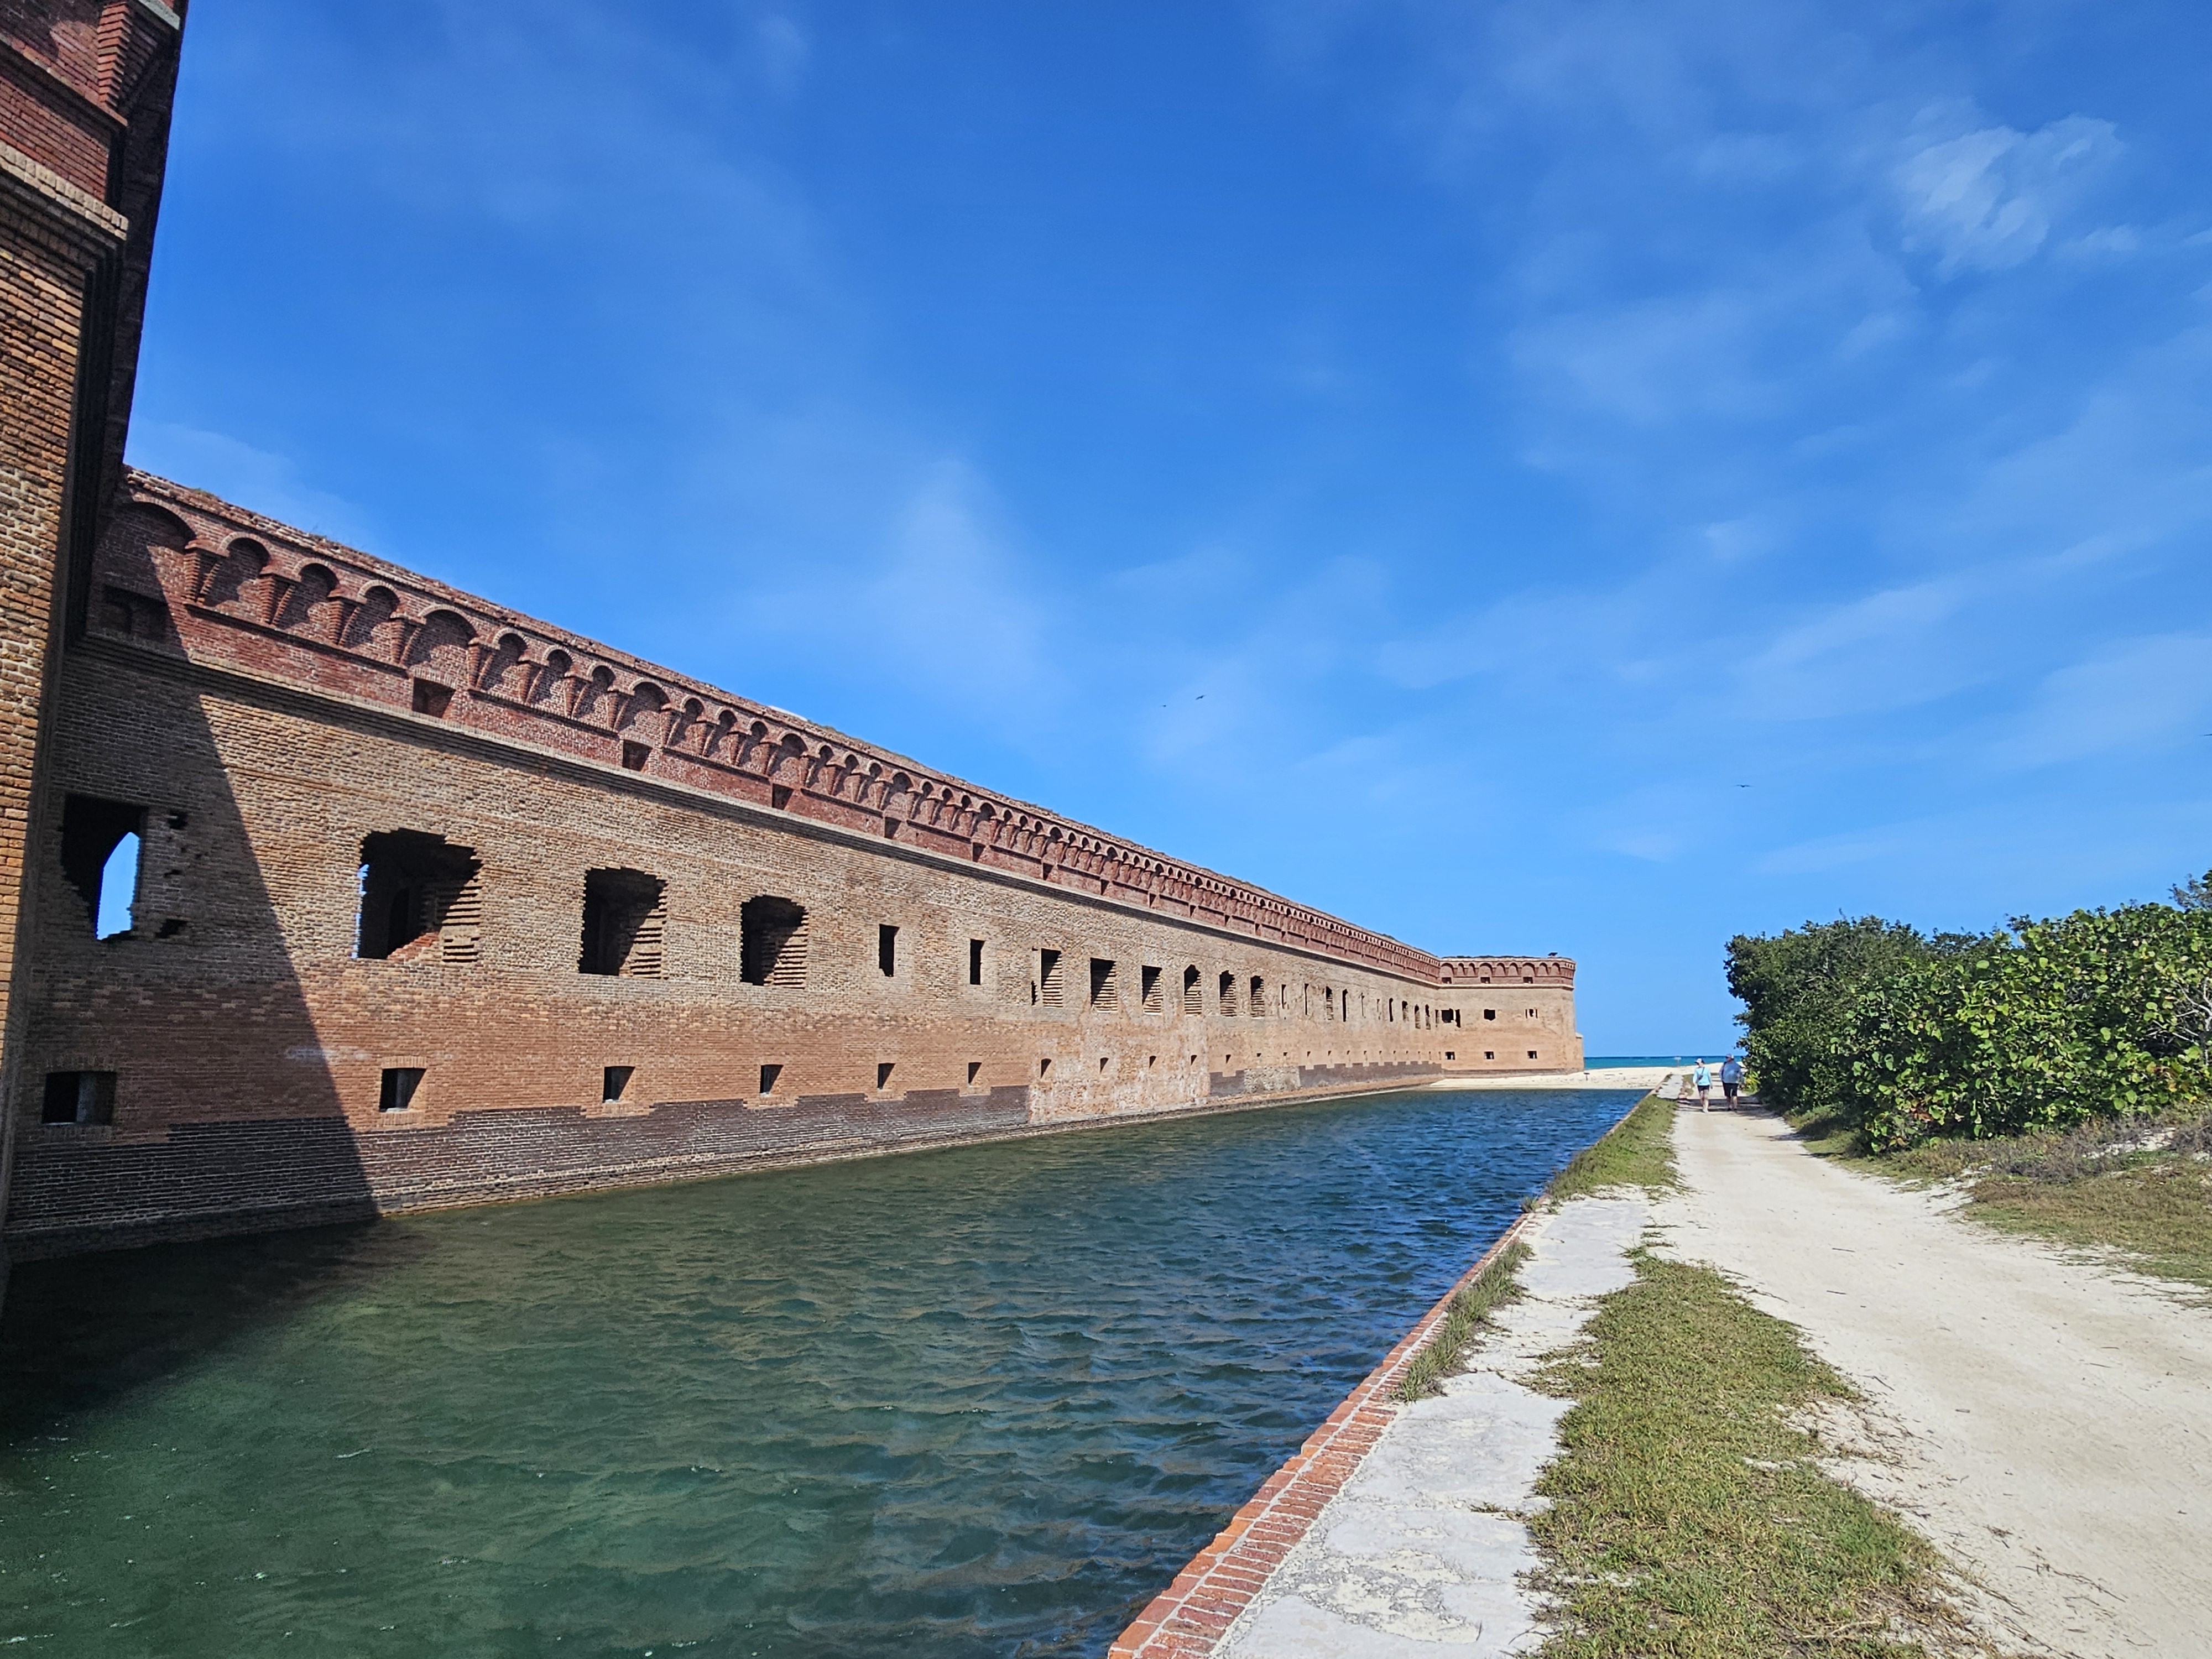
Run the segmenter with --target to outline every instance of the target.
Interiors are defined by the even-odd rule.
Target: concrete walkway
[[[1422,1085],[1435,1090],[1496,1090],[1499,1091],[1632,1089],[1643,1092],[1663,1090],[1672,1097],[1674,1080],[1687,1073],[1686,1066],[1611,1067],[1593,1071],[1489,1074],[1454,1074]]]
[[[1814,1158],[1776,1117],[1690,1110],[1677,1115],[1677,1154],[1686,1188],[1654,1211],[1665,1251],[1726,1271],[1764,1308],[1798,1326],[1811,1347],[1861,1387],[1870,1407],[1854,1425],[1883,1462],[1847,1464],[1837,1471],[1911,1520],[1995,1598],[1990,1611],[2015,1646],[2085,1658],[2212,1654],[2212,1313],[2185,1306],[2158,1283],[2086,1265],[2041,1243],[1997,1235],[1948,1212],[1944,1200]]]
[[[1443,1395],[1402,1408],[1347,1482],[1214,1650],[1219,1659],[1470,1659],[1530,1651],[1536,1644],[1534,1599],[1517,1579],[1536,1564],[1523,1521],[1539,1472],[1557,1453],[1556,1426],[1568,1403],[1524,1386],[1539,1358],[1571,1340],[1591,1316],[1597,1298],[1628,1285],[1633,1275],[1626,1258],[1647,1226],[1648,1206],[1638,1198],[1580,1199],[1537,1219],[1524,1237],[1534,1252],[1519,1275],[1528,1296],[1499,1310],[1468,1373],[1444,1379]]]

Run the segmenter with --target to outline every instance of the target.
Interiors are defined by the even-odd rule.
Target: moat
[[[1632,1091],[1426,1091],[691,1184],[20,1267],[0,1334],[0,1638],[45,1653],[418,1655],[1043,1656],[1103,1654],[1115,1633],[1508,1223],[1525,1195],[1632,1103]]]

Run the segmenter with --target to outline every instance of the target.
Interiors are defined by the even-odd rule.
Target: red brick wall
[[[148,0],[0,0],[0,1095],[12,1101],[21,1091],[24,1012],[21,969],[33,921],[25,848],[40,837],[50,798],[44,775],[57,653],[100,529],[100,507],[118,488],[174,80],[179,12]],[[9,1192],[15,1113],[0,1128],[0,1207]]]
[[[131,933],[95,941],[84,901],[63,877],[58,818],[34,852],[40,916],[28,1069],[15,1105],[23,1147],[9,1232],[19,1249],[66,1249],[139,1231],[191,1231],[674,1176],[1434,1077],[1461,1039],[1443,1019],[1442,963],[1408,946],[794,721],[386,566],[150,479],[137,478],[95,568],[92,632],[66,660],[54,768],[58,789],[143,808],[146,835]],[[480,861],[466,927],[392,961],[354,957],[363,839],[398,830],[441,835]],[[602,976],[578,971],[586,871],[642,871],[665,882],[658,975]],[[757,896],[796,900],[810,917],[804,984],[744,983],[739,915]],[[37,1081],[49,1070],[114,1071],[118,1079],[111,1127],[40,1125]],[[410,1109],[379,1110],[385,1068],[423,1070]],[[1036,981],[1040,949],[1060,951],[1065,994],[1056,1008]],[[1545,958],[1546,995],[1571,997],[1571,963]],[[621,1103],[601,1103],[605,1067],[635,1068]],[[416,712],[416,682],[451,690],[441,714]],[[1092,962],[1113,963],[1113,994],[1092,1001]],[[879,928],[898,928],[890,975],[880,971]],[[1158,1006],[1144,1006],[1145,968],[1159,969]],[[1184,975],[1196,969],[1200,1007],[1184,1008]],[[760,1094],[763,1066],[782,1068],[773,1095]]]

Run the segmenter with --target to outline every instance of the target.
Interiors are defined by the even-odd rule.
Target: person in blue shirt
[[[1701,1111],[1709,1110],[1709,1095],[1713,1079],[1711,1069],[1701,1057],[1697,1060],[1691,1079],[1697,1091]]]
[[[1726,1103],[1731,1109],[1736,1105],[1743,1070],[1741,1062],[1736,1054],[1731,1053],[1723,1060],[1719,1074]]]

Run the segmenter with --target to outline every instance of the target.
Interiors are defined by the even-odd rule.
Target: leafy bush
[[[1740,937],[1729,943],[1729,985],[1746,1006],[1747,1047],[1764,1097],[1797,1114],[1842,1119],[1879,1151],[1939,1136],[1993,1137],[2068,1127],[2097,1118],[2154,1113],[2212,1095],[2212,908],[2203,901],[2210,877],[2175,890],[2176,902],[2082,912],[2049,921],[2018,919],[1990,936],[1923,936],[1909,927],[1874,918],[1808,926],[1771,938]]]
[[[1877,1150],[1940,1134],[1984,1138],[2073,1125],[2093,1118],[2160,1111],[2181,1101],[2203,1098],[2212,1082],[2206,1043],[2212,1039],[2212,912],[2148,904],[2015,924],[1968,951],[1917,962],[1863,990],[1846,1014],[1839,1052],[1849,1060],[1841,1104]]]
[[[1929,957],[1930,943],[1911,927],[1870,916],[1823,924],[1814,923],[1771,937],[1739,935],[1729,942],[1727,971],[1730,991],[1745,1005],[1746,1055],[1762,1097],[1797,1114],[1827,1115],[1839,1110],[1849,1091],[1850,1067],[1843,1040],[1850,1008],[1863,990]]]

